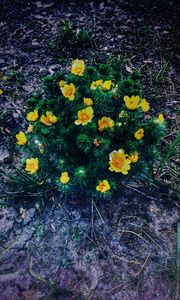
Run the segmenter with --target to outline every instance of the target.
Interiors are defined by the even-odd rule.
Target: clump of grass
[[[51,48],[56,51],[66,51],[67,49],[80,48],[95,48],[95,43],[93,34],[89,29],[83,28],[80,29],[75,27],[69,20],[65,20],[61,22],[63,23],[60,27],[59,33],[55,39],[50,45]]]
[[[158,172],[160,172],[165,165],[172,157],[172,156],[176,150],[178,145],[179,145],[180,141],[180,133],[176,138],[172,145],[170,147],[168,151],[163,158],[158,169]]]
[[[169,186],[171,191],[171,194],[176,197],[179,198],[179,186],[180,182],[179,175],[179,168],[178,164],[179,160],[179,149],[180,139],[180,135],[178,134],[172,143],[171,141],[170,144],[169,148],[162,159],[160,163],[156,174],[156,178],[161,182],[168,183]]]
[[[155,81],[158,85],[159,84],[166,82],[168,80],[168,76],[169,68],[168,62],[165,61],[164,60],[160,69],[155,77]]]
[[[0,193],[1,199],[13,199],[14,201],[22,197],[27,200],[30,199],[35,199],[37,206],[36,204],[37,209],[38,209],[42,208],[45,198],[50,196],[51,190],[49,185],[48,187],[48,183],[45,185],[38,181],[36,181],[32,178],[28,176],[27,175],[24,171],[16,169],[16,171],[12,172],[12,170],[8,173],[7,174],[3,173],[0,173],[0,178],[1,182],[0,187]]]

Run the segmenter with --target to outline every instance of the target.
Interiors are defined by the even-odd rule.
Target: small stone
[[[35,208],[30,208],[30,209],[26,211],[25,215],[24,224],[25,225],[32,221],[35,213]]]
[[[10,157],[10,153],[6,147],[2,146],[0,148],[0,162],[3,162]]]
[[[12,208],[8,209],[8,208],[6,209],[2,209],[0,212],[0,233],[2,234],[6,234],[13,226],[16,215],[16,213],[14,209]]]

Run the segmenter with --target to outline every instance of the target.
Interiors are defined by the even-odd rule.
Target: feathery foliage
[[[137,72],[127,76],[120,73],[109,65],[103,64],[94,67],[85,65],[83,60],[74,60],[72,66],[71,71],[68,75],[61,71],[44,78],[44,93],[33,96],[27,100],[28,109],[27,118],[29,125],[26,133],[21,132],[15,136],[23,155],[22,168],[26,170],[27,175],[42,185],[48,184],[62,194],[71,196],[100,197],[107,197],[111,198],[113,194],[118,192],[119,186],[121,181],[125,182],[143,174],[153,174],[153,164],[159,153],[160,140],[165,130],[165,122],[162,114],[157,118],[151,117],[148,112],[150,108],[148,103],[142,96],[140,77]]]

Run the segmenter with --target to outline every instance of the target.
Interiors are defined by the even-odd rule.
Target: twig
[[[129,218],[137,219],[143,221],[143,223],[145,223],[148,227],[149,225],[149,224],[141,218],[137,216],[123,216],[125,217],[121,217],[119,221],[120,224],[121,222],[121,220],[124,219],[131,219]]]
[[[168,98],[174,96],[175,96],[179,97],[180,95],[180,94],[176,93],[178,94],[172,94],[162,95],[164,94],[156,96],[157,99],[162,98]]]
[[[130,233],[135,235],[138,236],[138,237],[146,242],[147,242],[147,240],[137,233],[131,230],[122,229],[124,230],[119,229],[118,231],[122,232],[122,234],[125,233]]]
[[[92,198],[91,205],[91,237],[94,236],[94,201]]]
[[[93,22],[94,32],[94,36],[96,36],[96,15],[94,13],[93,18]]]
[[[81,229],[81,231],[92,243],[96,246],[98,246],[98,244],[88,235]]]
[[[129,223],[132,225],[136,227],[140,227],[142,231],[151,241],[157,245],[157,247],[159,247],[162,251],[162,248],[150,235],[143,229],[138,225]]]
[[[16,241],[17,242],[15,242],[7,248],[4,252],[5,253],[1,253],[3,254],[0,256],[0,262],[1,260],[12,247],[13,249],[14,244],[15,245],[20,243]]]
[[[120,260],[130,263],[138,265],[142,264],[138,261],[132,260],[128,260],[116,254],[114,250],[113,250],[111,246],[104,236],[103,237],[103,238],[108,246],[111,250],[114,256],[116,257]]]
[[[137,271],[136,276],[140,276],[139,275],[142,271],[146,264],[151,254],[150,252],[147,256],[147,257],[144,262],[142,266],[138,272]]]
[[[162,140],[166,139],[166,138],[178,133],[179,133],[179,131],[175,131],[167,135],[165,135],[162,139]]]
[[[152,199],[150,200],[160,201],[160,199],[150,196],[145,193],[138,190],[133,187],[128,185],[123,185],[122,183],[122,186],[133,190],[142,195],[146,197],[147,198]]]
[[[51,286],[46,280],[32,270],[33,263],[32,260],[32,256],[30,259],[30,264],[29,271],[31,275],[42,282],[44,282],[47,286]]]
[[[138,261],[134,260],[129,260],[119,256],[117,254],[113,254],[113,256],[117,257],[118,259],[124,261],[128,263],[137,265],[141,265],[142,264]]]
[[[1,190],[7,195],[13,195],[11,196],[16,195],[22,195],[22,194],[30,196],[35,196],[44,194],[48,192],[50,190],[48,190],[41,192],[35,193],[27,192],[23,191],[15,192],[6,191],[3,187],[4,186],[0,185]]]
[[[107,292],[108,294],[119,288],[120,288],[124,285],[125,285],[126,282],[124,282],[120,284],[108,291]]]
[[[96,203],[94,201],[94,205],[97,211],[99,216],[103,223],[105,223],[105,221],[103,219],[101,214],[100,213],[99,209],[97,207]]]

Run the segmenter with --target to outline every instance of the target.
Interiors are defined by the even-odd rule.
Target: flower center
[[[104,120],[103,123],[104,126],[108,126],[108,121],[106,120]]]
[[[35,163],[33,162],[31,163],[29,164],[31,165],[29,165],[31,169],[35,169],[36,167]]]
[[[79,75],[82,71],[82,70],[79,66],[76,70]]]
[[[45,117],[45,120],[46,124],[51,124],[51,123],[48,117]]]
[[[81,120],[84,121],[88,121],[89,119],[89,117],[86,113],[82,113],[81,116]]]
[[[103,189],[105,187],[105,183],[103,181],[100,185],[100,189]]]
[[[73,88],[69,89],[68,94],[68,96],[72,96],[73,94],[73,89],[71,89]]]
[[[121,168],[123,165],[123,159],[122,158],[118,158],[114,160],[113,165],[118,168]]]

